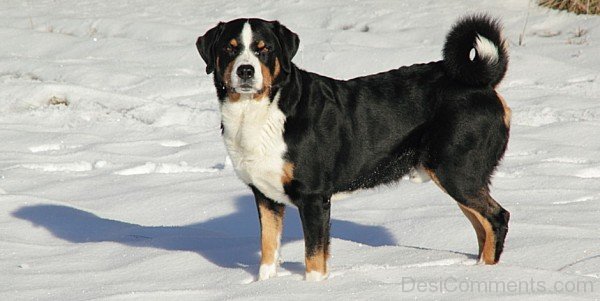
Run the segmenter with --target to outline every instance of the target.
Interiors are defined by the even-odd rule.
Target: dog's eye
[[[257,55],[261,54],[266,54],[270,52],[271,50],[272,49],[268,46],[264,46],[264,47],[257,49],[257,51],[255,51],[255,55],[259,56]]]
[[[224,51],[230,54],[233,54],[235,52],[235,48],[234,47],[230,45],[226,45],[224,48]]]

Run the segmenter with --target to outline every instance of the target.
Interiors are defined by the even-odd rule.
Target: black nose
[[[237,71],[237,75],[242,79],[247,80],[253,77],[255,71],[253,66],[251,65],[242,65],[238,67]]]

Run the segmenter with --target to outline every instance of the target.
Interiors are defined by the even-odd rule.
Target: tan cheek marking
[[[227,86],[229,86],[231,82],[231,76],[233,68],[234,63],[233,61],[227,65],[224,74],[224,81]]]
[[[277,59],[276,57],[275,62],[274,74],[273,78],[277,78],[279,76],[280,72],[280,65],[278,57]]]
[[[232,62],[228,64],[225,70],[224,75],[224,79],[225,85],[227,89],[227,93],[229,101],[234,102],[238,101],[239,100],[241,95],[238,93],[233,92],[230,88],[231,82],[231,78],[234,62],[233,60]]]
[[[261,228],[261,264],[273,264],[277,260],[276,253],[280,246],[280,240],[283,226],[284,206],[280,207],[275,213],[267,207],[266,203],[260,201],[259,205]]]
[[[503,107],[504,113],[504,122],[507,128],[510,127],[511,119],[512,115],[512,111],[508,106],[504,98],[499,94],[497,94]]]
[[[289,162],[285,162],[283,166],[283,174],[281,178],[281,181],[283,185],[285,185],[290,184],[293,179],[294,164]]]
[[[320,273],[323,275],[327,274],[327,258],[328,254],[322,248],[318,248],[314,254],[305,258],[306,272],[311,272],[315,271]]]
[[[272,76],[268,67],[261,62],[260,65],[263,78],[263,88],[261,92],[262,93],[256,93],[253,95],[253,99],[258,100],[269,96],[272,83]]]
[[[275,65],[273,74],[272,75],[268,67],[261,62],[260,64],[263,77],[263,91],[260,93],[256,93],[252,96],[254,100],[259,100],[266,97],[270,96],[271,87],[275,78],[278,77],[281,71],[279,60],[276,57],[275,61]]]
[[[239,93],[232,92],[228,92],[228,97],[230,102],[235,102],[239,101],[239,100],[241,96],[241,94]]]

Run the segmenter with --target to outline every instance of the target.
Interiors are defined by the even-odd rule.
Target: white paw
[[[314,281],[312,282],[320,281],[324,280],[328,278],[328,273],[324,274],[321,273],[316,271],[312,271],[310,272],[306,272],[305,280],[308,281]]]
[[[417,167],[412,169],[411,168],[409,178],[411,182],[416,183],[423,183],[427,182],[432,179],[429,176],[422,167]]]
[[[267,279],[275,277],[277,275],[276,268],[276,264],[274,263],[272,264],[261,264],[259,271],[259,280],[267,280]]]

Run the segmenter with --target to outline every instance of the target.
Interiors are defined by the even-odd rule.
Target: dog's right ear
[[[224,27],[225,22],[219,22],[217,26],[209,30],[202,36],[198,37],[196,44],[197,49],[200,55],[206,64],[206,73],[209,74],[213,72],[215,67],[215,44],[219,39]]]

